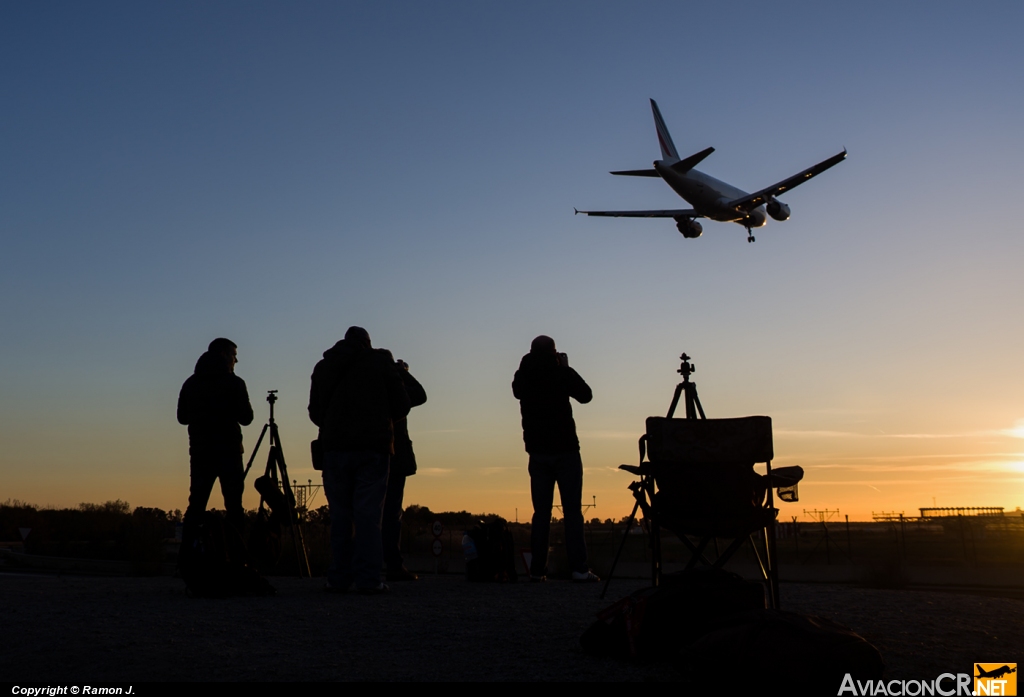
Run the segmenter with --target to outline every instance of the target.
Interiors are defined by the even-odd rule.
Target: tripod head
[[[681,366],[677,371],[679,373],[683,376],[683,382],[689,382],[689,376],[696,370],[694,364],[689,362],[691,358],[685,352],[681,354],[680,359],[682,361]]]
[[[277,394],[278,390],[268,390],[267,401],[270,405],[270,423],[274,423],[274,405],[278,399]]]

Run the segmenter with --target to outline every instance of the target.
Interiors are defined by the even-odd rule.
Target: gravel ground
[[[577,640],[599,609],[643,584],[639,581],[614,581],[607,600],[599,600],[600,586],[554,581],[543,584],[469,584],[457,576],[426,577],[416,583],[395,584],[389,596],[326,595],[321,579],[274,578],[279,595],[267,598],[196,599],[186,595],[182,581],[172,578],[114,578],[4,574],[0,576],[0,609],[5,647],[0,652],[0,674],[3,680],[30,682],[275,681],[399,680],[665,681],[679,679],[672,665],[599,660],[583,654]],[[1016,662],[1024,645],[1024,600],[916,591],[876,590],[825,584],[783,584],[783,608],[828,617],[849,626],[877,646],[886,660],[888,678],[930,679],[942,672],[970,672],[973,661]]]

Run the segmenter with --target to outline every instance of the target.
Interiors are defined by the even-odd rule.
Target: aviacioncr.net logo
[[[1017,695],[1017,663],[974,663],[974,687],[973,694],[980,696],[997,695],[1004,696]]]
[[[882,695],[896,697],[917,697],[921,695],[949,697],[953,695],[971,697],[973,693],[971,686],[972,675],[964,673],[944,673],[931,680],[909,680],[895,679],[887,681],[881,680],[856,680],[849,674],[845,675],[837,695],[853,695],[859,697]]]

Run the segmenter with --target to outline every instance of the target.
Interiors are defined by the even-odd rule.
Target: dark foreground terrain
[[[640,581],[614,581],[606,601],[599,600],[600,585],[579,586],[562,581],[500,585],[469,584],[457,576],[429,576],[416,583],[396,584],[390,596],[327,595],[319,579],[274,578],[279,595],[266,598],[198,599],[187,596],[180,579],[0,574],[0,608],[5,648],[0,654],[0,673],[5,681],[76,682],[331,680],[537,680],[606,681],[677,680],[681,677],[670,664],[640,664],[591,658],[581,651],[577,640],[599,609],[640,586]],[[783,608],[828,617],[851,627],[881,649],[889,678],[930,679],[943,672],[971,672],[973,662],[1017,662],[1024,644],[1024,600],[905,590],[876,590],[826,584],[783,584]]]

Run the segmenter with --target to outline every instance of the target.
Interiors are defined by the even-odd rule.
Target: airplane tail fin
[[[670,160],[677,161],[680,159],[678,153],[663,119],[657,104],[653,99],[650,99],[655,122],[658,138],[662,154],[664,160]]]

